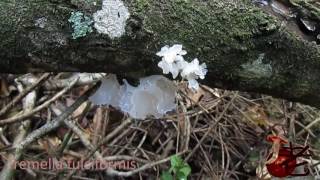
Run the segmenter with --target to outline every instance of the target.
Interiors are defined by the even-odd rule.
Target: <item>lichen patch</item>
[[[47,18],[46,17],[42,17],[35,20],[35,26],[43,29],[43,27],[44,29],[47,24]]]
[[[111,38],[121,37],[125,32],[125,28],[127,19],[131,16],[127,8],[122,1],[118,0],[104,0],[103,2],[102,9],[93,14],[94,24],[94,26],[99,33],[106,34]]]
[[[272,74],[272,66],[269,64],[267,64],[263,63],[263,58],[264,60],[265,54],[263,53],[261,53],[257,59],[255,61],[246,63],[240,66],[248,73],[252,74],[256,76],[263,77],[270,77]]]

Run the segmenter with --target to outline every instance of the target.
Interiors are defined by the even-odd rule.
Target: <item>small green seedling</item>
[[[85,36],[93,31],[91,26],[93,22],[93,20],[89,18],[90,17],[84,15],[83,13],[78,11],[79,12],[72,12],[70,17],[68,20],[71,24],[72,22],[72,27],[74,31],[73,30],[72,37],[74,39],[76,39],[80,37],[84,37]]]
[[[171,164],[171,167],[168,171],[164,171],[161,176],[161,180],[187,180],[188,175],[191,173],[191,167],[180,158],[179,156],[175,155],[173,156],[172,156],[170,160]]]

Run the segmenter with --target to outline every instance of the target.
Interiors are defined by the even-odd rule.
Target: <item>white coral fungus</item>
[[[173,45],[172,47],[166,46],[162,47],[161,50],[155,55],[162,57],[162,59],[158,64],[159,67],[162,68],[164,74],[168,74],[171,73],[174,79],[178,76],[180,67],[184,61],[183,54],[184,56],[187,52],[184,50],[182,50],[182,45],[176,44],[178,45]]]
[[[199,83],[195,80],[199,78],[201,79],[204,79],[207,72],[207,68],[205,63],[203,63],[200,65],[199,66],[199,61],[197,58],[192,61],[192,62],[186,64],[182,70],[181,75],[183,78],[188,80],[188,87],[191,89],[197,90],[199,87]]]
[[[199,61],[196,57],[192,62],[188,62],[184,60],[183,55],[187,54],[186,50],[182,50],[182,45],[178,44],[176,44],[171,47],[167,46],[167,45],[161,48],[161,50],[155,55],[157,55],[163,58],[162,59],[158,64],[158,66],[162,69],[164,74],[166,74],[171,73],[174,79],[178,76],[179,72],[181,76],[181,77],[187,80],[188,80],[188,87],[193,90],[197,90],[199,87],[199,85],[196,79],[201,78],[199,79],[204,79],[207,72],[207,68],[205,63],[200,64],[199,66]]]

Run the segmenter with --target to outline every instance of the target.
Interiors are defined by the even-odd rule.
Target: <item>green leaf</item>
[[[162,171],[161,180],[173,180],[173,177],[170,172],[167,171],[164,171],[163,173]]]
[[[187,178],[182,172],[178,171],[176,174],[176,176],[177,180],[187,180]]]
[[[186,178],[191,172],[191,167],[187,164],[186,164],[181,168],[180,167],[179,172],[183,173]]]
[[[175,155],[171,157],[171,167],[178,167],[183,165],[185,163],[183,161],[179,156]]]

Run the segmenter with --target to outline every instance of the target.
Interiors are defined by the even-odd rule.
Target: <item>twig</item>
[[[187,109],[183,102],[182,101],[182,97],[178,94],[179,103],[181,106],[183,114],[184,112],[186,115],[182,116],[184,117],[183,130],[182,136],[179,138],[181,138],[180,143],[183,143],[184,141],[184,144],[181,144],[181,150],[183,151],[187,151],[189,147],[190,136],[191,132],[191,128],[190,117],[185,113],[187,113]],[[180,124],[181,124],[180,120],[179,123]]]
[[[130,118],[128,118],[124,121],[115,129],[102,140],[98,145],[96,149],[100,147],[98,146],[100,146],[106,143],[112,139],[113,138],[126,127],[132,123],[132,119]]]
[[[10,180],[13,178],[15,169],[16,169],[15,164],[21,157],[23,152],[21,151],[15,151],[15,153],[13,154],[9,154],[8,160],[7,161],[0,174],[0,179],[3,180]],[[13,143],[13,147],[20,143],[24,139],[28,132],[30,127],[31,122],[30,120],[26,120],[20,125],[19,129],[18,134],[15,138]],[[37,95],[35,91],[32,91],[27,94],[23,102],[24,112],[32,111],[32,108],[35,106],[36,100]],[[22,84],[18,84],[18,90],[23,93],[27,91],[23,89]],[[31,88],[26,89],[28,90],[29,89]],[[39,82],[41,81],[36,81]]]
[[[29,111],[20,115],[19,115],[9,118],[1,120],[0,121],[0,126],[2,126],[6,124],[9,124],[24,120],[24,119],[28,118],[28,117],[33,115],[38,112],[47,107],[52,103],[55,101],[67,92],[76,84],[77,80],[78,79],[75,79],[71,82],[70,82],[69,86],[66,87],[50,99],[42,104],[38,106],[31,111]]]
[[[26,137],[24,141],[22,141],[19,145],[15,146],[17,152],[18,151],[24,149],[29,145],[36,139],[41,137],[54,129],[55,129],[61,125],[64,120],[68,118],[79,106],[86,101],[93,92],[98,88],[98,84],[97,84],[88,90],[79,98],[69,107],[60,115],[53,120],[44,125],[38,129],[33,131],[33,132]]]
[[[129,160],[127,161],[132,160],[133,160],[144,163],[149,163],[149,161],[139,158],[131,156],[123,155],[117,155],[113,156],[108,156],[103,158],[104,160],[109,161],[124,160]]]
[[[313,138],[317,137],[311,130],[306,128],[301,122],[297,121],[294,122],[301,127],[310,134]],[[297,133],[296,137],[299,137]],[[301,133],[300,135],[302,135],[302,130]]]
[[[91,151],[95,148],[94,147],[87,138],[84,133],[73,121],[69,119],[66,119],[63,121],[65,125],[75,133],[80,139],[80,140],[85,147]],[[62,113],[58,108],[54,108],[53,110],[56,115],[60,115]],[[95,151],[95,155],[98,159],[102,159],[102,155],[97,151],[96,153]]]
[[[125,136],[130,132],[133,130],[130,128],[128,128],[126,129],[119,135],[115,138],[114,138],[112,142],[109,143],[110,146],[114,145],[118,142]]]
[[[69,87],[70,82],[76,79],[78,79],[76,86],[80,86],[87,85],[97,82],[102,79],[106,76],[106,73],[74,73],[71,77],[64,79],[59,79],[51,80],[47,82],[44,84],[44,88],[48,90],[53,90],[67,87],[68,85]],[[33,83],[31,81],[30,83],[30,78],[28,76],[24,76],[19,78],[19,79],[23,84],[28,85]]]
[[[35,83],[28,87],[22,92],[17,96],[9,103],[4,107],[0,110],[0,117],[6,113],[8,113],[6,112],[18,103],[18,102],[30,92],[35,89],[38,85],[42,83],[50,77],[50,73],[46,73],[42,75]]]
[[[59,173],[60,172],[52,172],[40,170],[35,170],[36,172],[41,173],[47,175],[49,175],[57,177]],[[79,176],[72,176],[73,179],[84,180],[96,180],[92,178],[83,177]]]
[[[144,165],[138,168],[131,171],[125,172],[116,171],[114,170],[109,172],[108,174],[118,176],[126,177],[133,176],[135,174],[140,172],[151,168],[157,165],[162,164],[166,162],[170,161],[171,157],[167,157],[167,158],[162,159],[158,161],[152,162]],[[175,154],[175,155],[179,156],[185,153],[186,152],[182,152]]]
[[[137,133],[137,131],[134,131],[130,138],[125,145],[125,146],[119,148],[121,149],[117,151],[116,154],[118,155],[123,153],[123,151],[125,151],[131,144],[135,137]]]
[[[74,132],[80,139],[83,145],[91,151],[95,148],[94,147],[90,142],[85,136],[85,135],[79,127],[77,127],[77,125],[71,121],[67,119],[65,121],[64,119],[64,124]],[[98,159],[102,159],[102,155],[97,151],[96,150],[95,155]]]
[[[5,145],[6,146],[10,146],[11,144],[4,134],[5,128],[1,127],[0,128],[0,138],[3,142]]]
[[[76,84],[77,86],[81,86],[91,84],[96,82],[102,79],[106,76],[106,73],[74,73],[70,78],[66,79],[61,79],[53,81],[46,83],[46,87],[50,87],[49,86],[57,88],[63,88],[69,85],[70,81],[73,81],[74,79],[78,79],[77,83]]]
[[[320,117],[317,118],[310,123],[304,128],[300,131],[298,132],[296,136],[298,137],[302,135],[305,131],[310,131],[310,128],[316,124],[320,122]]]
[[[84,159],[84,161],[88,159],[93,155],[94,155],[97,150],[103,145],[109,141],[113,138],[126,127],[133,122],[131,118],[128,118],[124,121],[115,129],[102,140],[92,151],[88,153]],[[77,170],[76,169],[72,171],[71,171],[66,178],[66,179],[70,179]],[[111,173],[109,171],[115,172],[114,171],[116,170],[108,169],[107,172],[107,174]]]
[[[185,158],[185,161],[188,161],[192,156],[195,152],[200,146],[205,139],[208,135],[222,119],[222,118],[226,112],[227,110],[233,102],[236,97],[237,97],[237,92],[226,106],[223,111],[224,112],[221,112],[220,116],[219,116],[214,124],[210,124],[210,126],[207,131],[200,140],[197,144],[192,150],[190,154]]]
[[[60,146],[58,150],[57,151],[59,156],[61,156],[67,147],[69,142],[72,138],[73,137],[73,133],[70,129],[67,133],[68,134],[64,137],[63,141]]]
[[[93,129],[94,131],[93,139],[92,141],[93,145],[97,145],[98,140],[101,139],[102,132],[103,134],[104,132],[102,131],[104,126],[103,127],[104,122],[103,113],[104,111],[102,107],[98,107],[95,114],[93,118],[93,127],[94,125]]]
[[[138,129],[144,133],[144,134],[141,140],[135,150],[134,150],[132,154],[135,155],[136,155],[137,152],[141,147],[145,141],[148,133],[147,131],[139,128],[136,129]]]
[[[167,144],[163,150],[162,155],[161,153],[161,158],[167,157],[169,153],[171,150],[172,148],[173,150],[174,143],[175,142],[171,139]]]
[[[159,144],[160,144],[159,148],[156,148],[158,149],[154,152],[158,154],[162,149],[163,151],[165,147],[163,146],[165,146],[171,141],[173,141],[174,144],[174,142],[173,138],[175,137],[172,136],[171,136],[167,137],[167,139],[162,143],[159,139]]]

